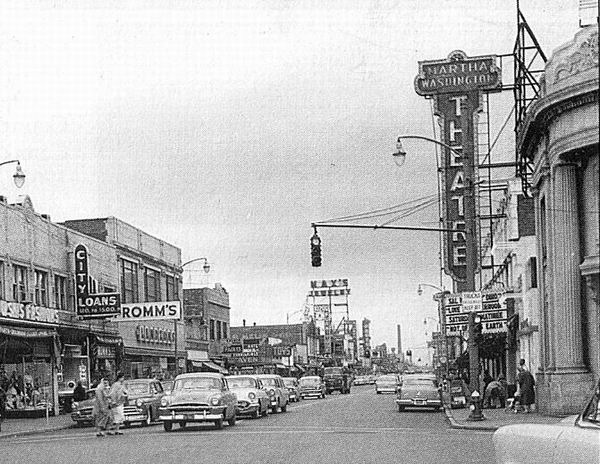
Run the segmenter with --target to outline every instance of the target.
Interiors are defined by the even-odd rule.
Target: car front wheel
[[[168,432],[172,431],[173,425],[173,423],[169,421],[164,421],[163,424],[164,430]]]

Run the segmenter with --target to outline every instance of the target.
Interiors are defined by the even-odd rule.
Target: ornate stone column
[[[554,306],[553,310],[555,318],[554,325],[555,341],[557,348],[555,354],[555,371],[586,372],[583,355],[581,296],[579,219],[578,214],[577,183],[577,165],[570,163],[560,163],[554,167],[554,185],[553,218],[554,232],[553,236],[554,292]]]

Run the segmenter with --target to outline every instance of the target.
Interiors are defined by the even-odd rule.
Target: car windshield
[[[250,377],[228,377],[228,383],[231,388],[256,388],[256,380]]]
[[[343,373],[343,369],[338,367],[334,367],[332,368],[325,368],[324,370],[324,374],[327,375],[342,375]]]
[[[262,381],[263,384],[269,386],[277,386],[276,379],[274,378],[263,378]]]
[[[294,379],[284,379],[284,384],[287,386],[295,386],[296,384],[296,380]]]
[[[320,382],[320,378],[316,377],[307,377],[305,378],[301,378],[300,380],[300,384],[303,385],[318,385]]]
[[[221,389],[221,382],[219,379],[210,377],[194,377],[190,378],[187,378],[176,380],[173,390],[196,390],[217,389]]]
[[[139,395],[148,394],[149,392],[149,384],[144,382],[128,382],[126,387],[129,395]]]
[[[435,388],[434,382],[430,380],[420,379],[405,379],[403,382],[403,386],[409,386],[419,388]]]

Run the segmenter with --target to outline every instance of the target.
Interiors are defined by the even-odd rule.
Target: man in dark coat
[[[73,392],[73,400],[77,402],[86,400],[86,396],[87,397],[85,388],[82,386],[82,382],[78,381],[76,386]]]

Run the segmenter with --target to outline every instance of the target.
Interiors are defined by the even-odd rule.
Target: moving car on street
[[[226,379],[222,374],[212,373],[188,373],[177,376],[171,392],[162,398],[159,413],[159,418],[163,423],[164,431],[171,431],[174,423],[179,423],[180,427],[185,427],[187,423],[192,422],[197,423],[212,422],[217,429],[221,429],[225,420],[231,426],[235,425],[237,412],[237,396],[229,389]]]
[[[302,377],[299,381],[299,390],[300,398],[304,399],[308,397],[325,398],[326,391],[326,387],[321,377],[317,376],[308,376]]]
[[[289,401],[289,395],[287,387],[285,385],[281,376],[273,374],[260,374],[256,376],[262,383],[264,388],[270,399],[271,413],[277,413],[279,409],[283,412],[286,412]]]
[[[436,411],[440,410],[442,406],[442,402],[439,389],[435,379],[423,377],[418,375],[414,376],[409,375],[403,377],[402,384],[397,396],[396,402],[398,406],[398,410],[401,412],[408,408],[432,408]]]
[[[87,399],[82,401],[72,403],[72,408],[71,417],[73,421],[77,423],[77,426],[82,427],[86,425],[94,425],[94,418],[92,414],[95,400],[95,392],[93,389],[86,391]]]
[[[227,376],[227,380],[230,390],[236,394],[237,398],[237,412],[238,416],[248,416],[255,419],[268,415],[270,404],[270,399],[263,387],[262,383],[256,376],[248,375]]]
[[[292,402],[298,402],[300,399],[298,392],[298,380],[294,377],[284,377],[283,380],[285,385],[288,389],[289,395],[289,401]]]
[[[350,392],[352,381],[351,375],[348,369],[344,367],[325,367],[324,370],[323,380],[324,380],[327,392],[329,394],[336,390],[343,394],[351,393]]]
[[[398,374],[387,374],[379,377],[376,381],[375,385],[375,390],[377,394],[386,393],[397,393],[400,387],[401,382]]]
[[[492,438],[497,464],[534,464],[538,463],[549,464],[588,464],[600,462],[600,380],[587,405],[579,416],[570,416],[555,424],[514,424],[501,427],[494,434]]]
[[[360,375],[354,378],[353,385],[357,386],[360,385],[366,385],[368,382],[368,376]]]
[[[128,393],[128,401],[124,408],[124,425],[126,426],[137,422],[143,425],[149,425],[158,418],[158,412],[164,392],[162,385],[158,380],[152,379],[135,379],[126,382],[125,387]]]

